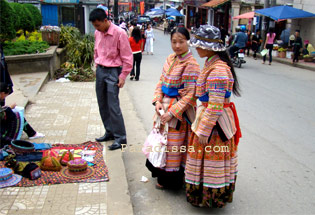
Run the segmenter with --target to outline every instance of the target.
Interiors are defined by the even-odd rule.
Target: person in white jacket
[[[147,30],[145,32],[146,43],[145,47],[148,55],[150,53],[152,56],[153,54],[153,41],[155,40],[153,30],[151,26],[151,24],[148,24]]]

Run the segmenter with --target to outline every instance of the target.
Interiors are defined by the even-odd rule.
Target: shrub
[[[75,65],[75,67],[86,67],[84,68],[90,67],[91,64],[93,60],[94,54],[94,37],[91,35],[81,35],[81,34],[77,28],[69,26],[62,26],[61,29],[60,41],[67,49],[67,56],[69,61]]]
[[[24,15],[22,19],[21,17],[22,23],[21,21],[22,26],[21,26],[24,32],[25,37],[26,35],[26,31],[27,31],[31,32],[35,30],[35,24],[34,19],[31,13],[25,5],[28,5],[26,4],[22,4],[24,12]]]
[[[0,23],[0,38],[1,42],[3,42],[7,40],[11,40],[15,38],[16,33],[14,23],[14,10],[10,7],[9,3],[5,0],[0,0],[0,12],[1,16]]]
[[[23,4],[24,8],[27,8],[29,12],[30,12],[34,22],[34,26],[35,28],[39,28],[41,26],[42,22],[42,17],[41,13],[38,8],[31,4]]]
[[[17,3],[10,3],[10,5],[14,11],[15,17],[14,15],[15,30],[18,31],[21,29],[22,29],[22,20],[24,23],[25,18],[23,6],[21,4]]]
[[[36,41],[33,42],[26,40],[23,41],[9,42],[5,42],[3,47],[5,55],[9,56],[10,55],[32,54],[45,52],[49,47],[48,43],[43,41],[42,42]]]

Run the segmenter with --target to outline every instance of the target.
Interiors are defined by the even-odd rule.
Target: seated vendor
[[[1,148],[5,145],[6,145],[10,144],[12,140],[15,140],[20,138],[23,130],[27,135],[28,135],[29,139],[35,139],[44,137],[45,135],[41,133],[35,131],[29,124],[24,117],[19,112],[15,112],[13,109],[15,108],[16,104],[12,104],[11,106],[0,106],[0,120],[1,124],[0,127],[1,143],[0,141]],[[4,101],[5,99],[9,94],[9,87],[6,83],[0,82],[0,101]]]

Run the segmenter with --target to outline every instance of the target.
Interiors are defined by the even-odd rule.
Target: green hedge
[[[14,15],[13,17],[14,11],[10,6],[8,2],[4,0],[0,0],[0,17],[1,15],[0,22],[0,38],[2,42],[7,40],[11,40],[15,38],[16,34],[14,23]]]
[[[5,42],[4,45],[4,53],[6,56],[13,55],[31,54],[40,53],[46,52],[46,51],[49,47],[48,43],[44,41],[39,42],[39,41],[32,41],[24,40],[26,41],[9,42]]]

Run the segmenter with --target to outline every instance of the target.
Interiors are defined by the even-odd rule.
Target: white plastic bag
[[[166,163],[166,154],[167,140],[168,126],[167,122],[164,127],[164,131],[162,133],[160,130],[160,117],[158,117],[154,127],[147,138],[142,149],[143,152],[153,166],[159,168],[165,167]]]

